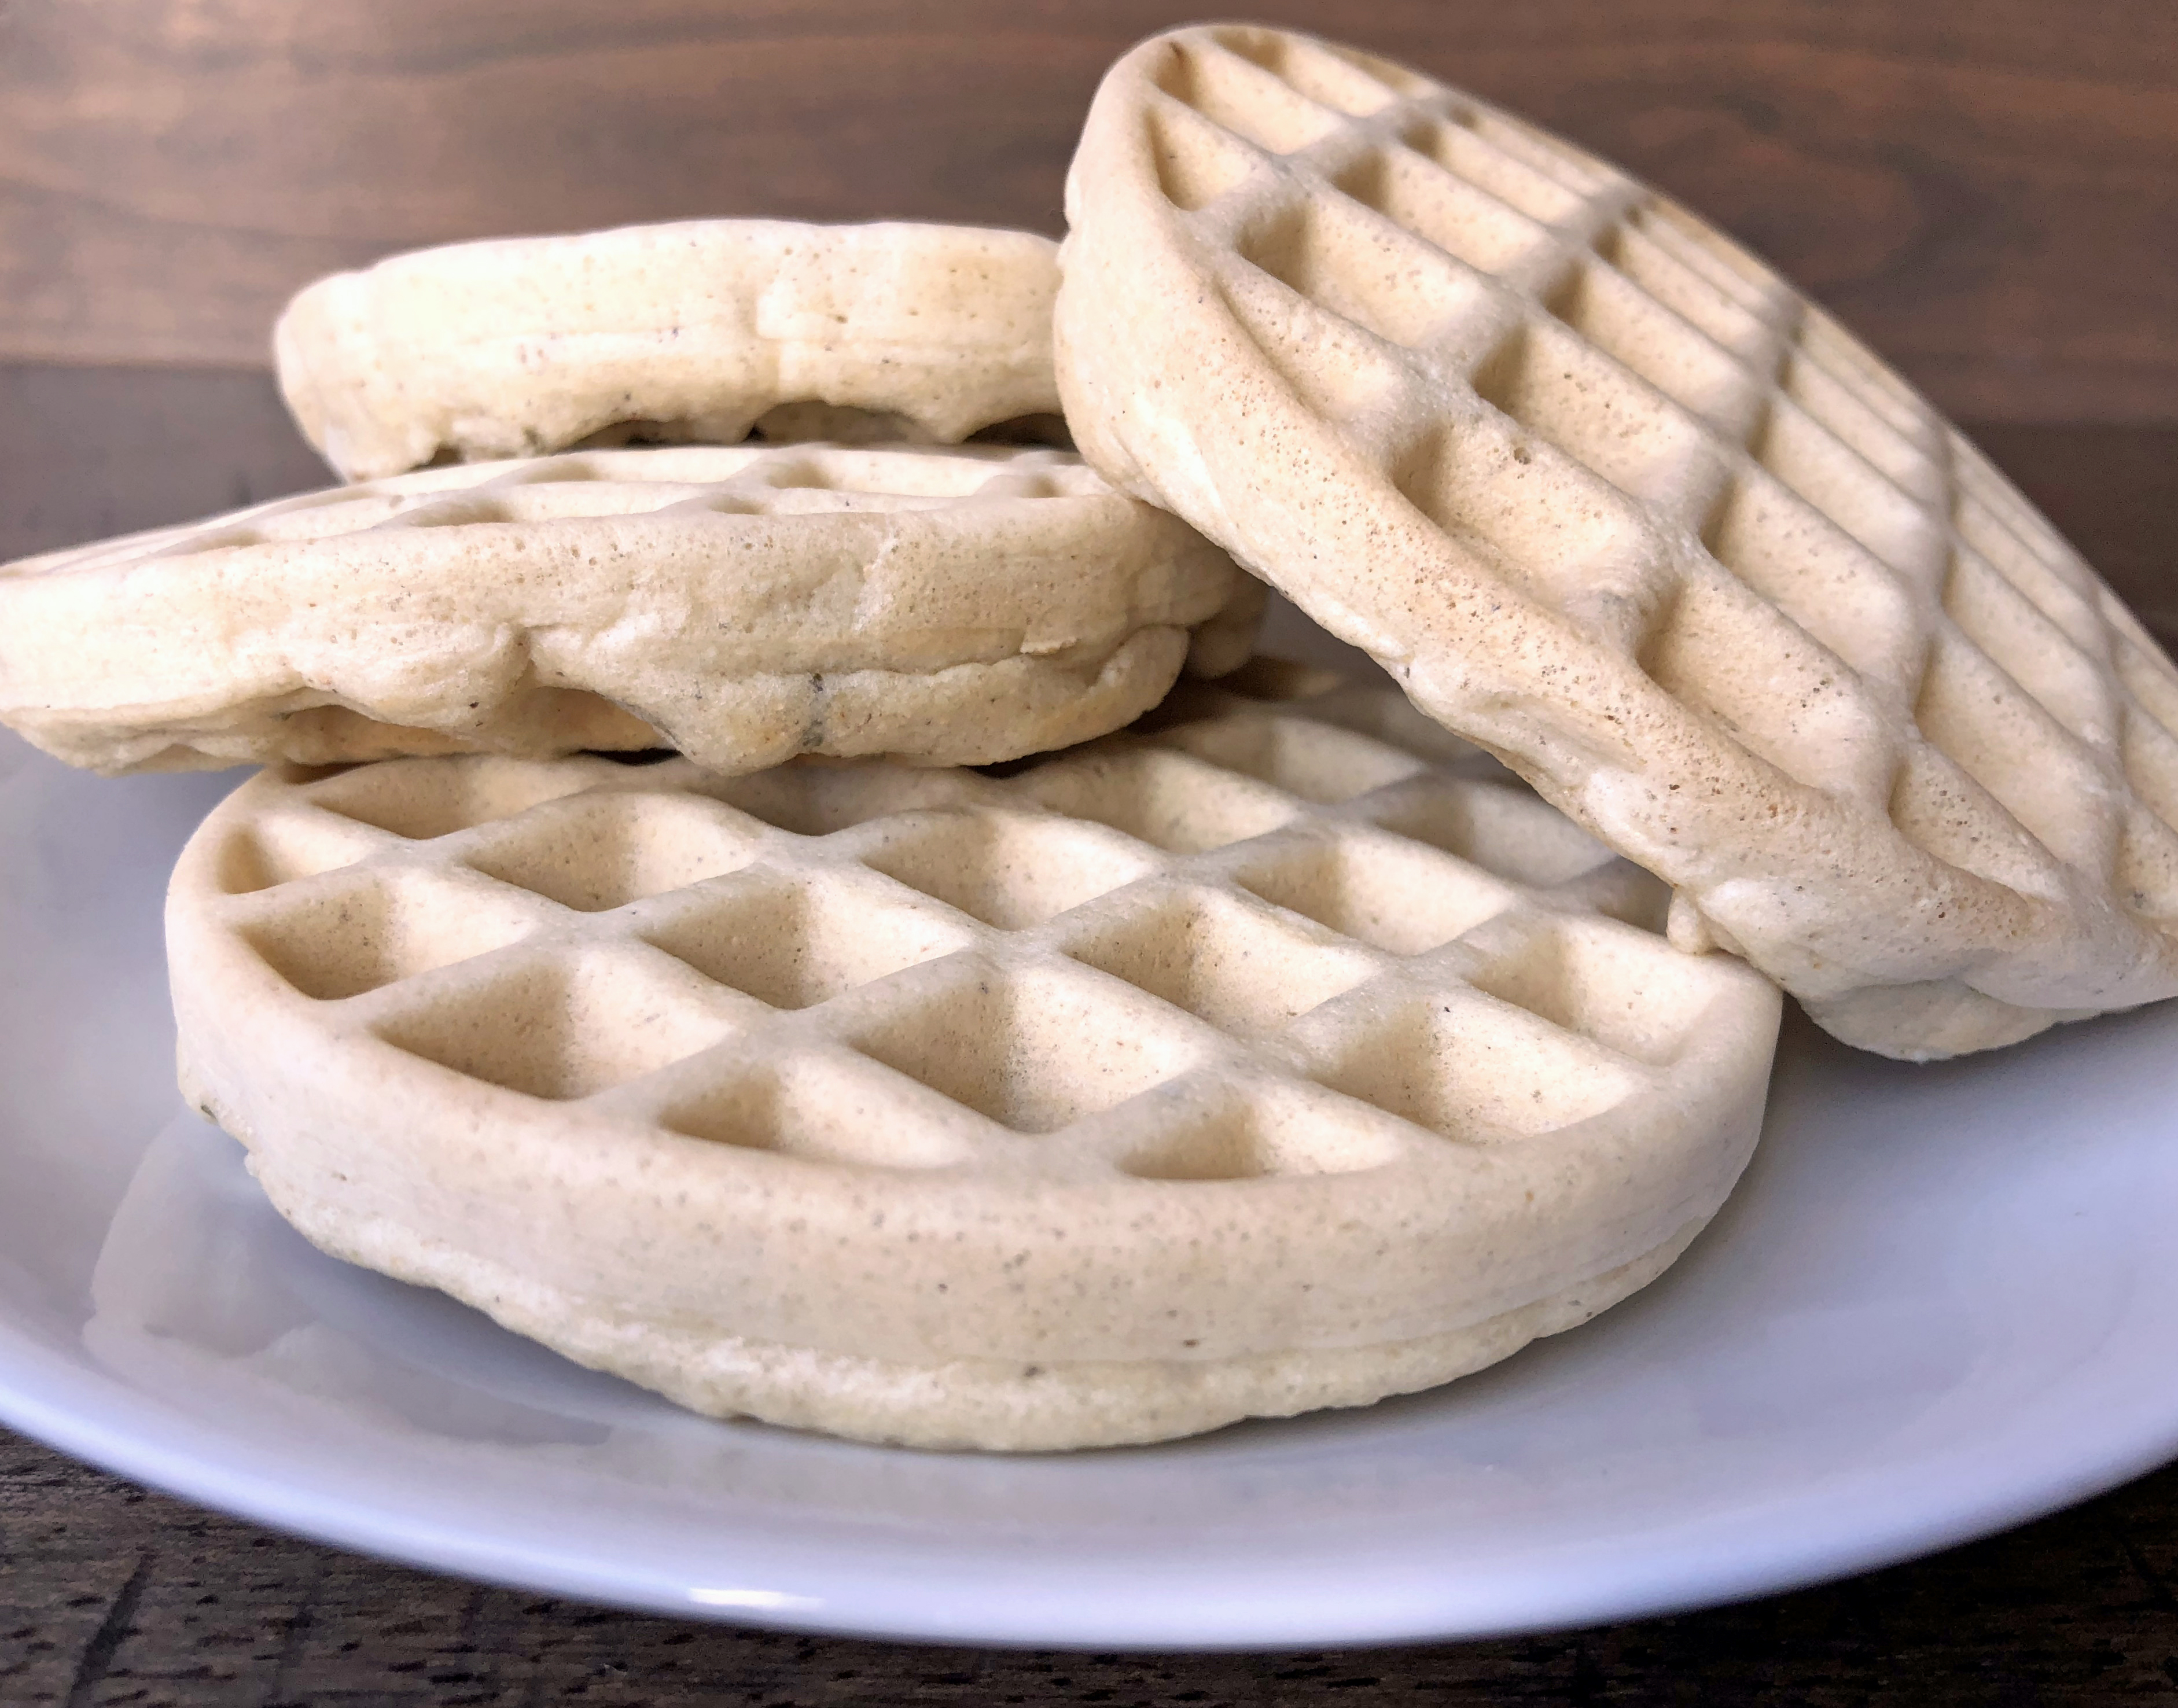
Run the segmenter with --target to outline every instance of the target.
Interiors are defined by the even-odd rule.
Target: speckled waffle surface
[[[721,219],[469,243],[410,253],[313,282],[290,302],[274,333],[279,381],[298,426],[344,478],[380,478],[446,457],[475,461],[551,452],[604,435],[731,443],[760,428],[769,437],[958,441],[984,427],[1057,411],[1049,342],[1056,247],[1030,233],[892,222],[838,226]]]
[[[0,566],[0,718],[59,758],[110,773],[284,759],[310,764],[473,750],[535,757],[672,745],[716,771],[750,771],[807,753],[985,764],[1104,734],[1157,703],[1189,657],[1205,673],[1230,669],[1246,657],[1264,595],[1222,552],[1168,514],[1115,491],[1070,453],[1017,447],[878,448],[791,445],[604,451],[429,470],[280,501],[202,522]]]
[[[1707,224],[1602,161],[1456,89],[1349,49],[1272,29],[1215,26],[1152,37],[1106,75],[1073,166],[1057,324],[1060,391],[1082,451],[1116,484],[1174,509],[1392,671],[1426,712],[1499,753],[1579,823],[1675,886],[1674,939],[1738,949],[1847,1041],[1900,1056],[1937,1055],[2007,1043],[2065,1019],[2178,993],[2178,674],[2138,622],[2013,487],[1900,378],[1779,276]]]
[[[1294,667],[1250,666],[1245,693],[1190,687],[1151,729],[987,775],[876,764],[803,764],[730,780],[687,765],[440,758],[254,779],[206,818],[174,873],[167,929],[186,1092],[252,1148],[252,1169],[281,1211],[327,1251],[460,1296],[581,1361],[632,1377],[696,1408],[911,1445],[1032,1449],[1144,1441],[1432,1386],[1588,1318],[1668,1265],[1724,1200],[1756,1139],[1779,1015],[1776,991],[1735,959],[1681,954],[1656,934],[1665,894],[1399,698]]]

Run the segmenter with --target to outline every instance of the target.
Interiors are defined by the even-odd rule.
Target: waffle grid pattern
[[[1520,562],[1475,528],[1453,452],[1429,436],[1371,446],[1409,501],[1482,550],[1542,602],[1577,618],[1583,589],[1616,583],[1637,620],[1615,638],[1667,690],[1715,720],[1797,782],[1865,799],[1927,853],[2017,889],[2049,893],[2040,862],[2015,839],[1957,825],[1947,769],[1899,753],[1872,706],[1909,710],[1924,737],[2061,861],[2117,884],[2121,901],[2152,918],[2178,916],[2178,676],[2082,562],[1995,469],[1879,360],[1773,273],[1705,225],[1558,140],[1398,68],[1289,36],[1239,30],[1190,32],[1152,116],[1168,193],[1207,240],[1305,300],[1314,315],[1264,339],[1300,396],[1342,405],[1357,439],[1375,422],[1413,422],[1447,386],[1471,390],[1503,432],[1568,476],[1590,518],[1574,550],[1551,567]],[[1779,661],[1774,694],[1714,704],[1710,638],[1760,623]],[[1865,682],[1817,738],[1765,709],[1826,696],[1841,660]],[[1260,288],[1234,281],[1230,302],[1245,321]],[[1256,174],[1258,151],[1282,156],[1280,178]]]
[[[574,452],[495,464],[451,465],[276,500],[210,523],[162,529],[29,559],[0,571],[0,576],[63,573],[259,546],[330,540],[372,532],[493,524],[539,524],[616,517],[795,516],[938,510],[973,501],[1095,498],[1109,489],[1071,454],[1014,447],[873,450],[813,445],[756,445]]]
[[[1387,1168],[1434,1136],[1491,1146],[1564,1128],[1668,1089],[1687,1039],[1719,1001],[1743,1000],[1748,976],[1733,962],[1690,958],[1595,910],[1657,924],[1662,891],[1519,789],[1469,776],[1433,728],[1412,748],[1382,737],[1420,720],[1397,695],[1289,678],[1310,698],[1283,705],[1196,688],[1196,716],[996,778],[880,766],[797,767],[728,780],[683,764],[400,761],[302,784],[228,831],[216,854],[215,916],[338,1029],[529,1098],[583,1101],[600,1119],[851,1165],[999,1167],[1057,1178],[1216,1181]]]
[[[1789,780],[1887,824],[1923,855],[2060,908],[2101,893],[2156,933],[2178,918],[2178,676],[2148,634],[2011,484],[1880,361],[1752,256],[1683,210],[1560,140],[1404,68],[1313,39],[1250,27],[1207,27],[1161,37],[1116,73],[1188,253],[1291,393],[1401,497],[1495,575],[1636,668],[1702,721]]]

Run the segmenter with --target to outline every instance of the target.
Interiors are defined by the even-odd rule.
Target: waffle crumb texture
[[[1056,338],[1060,390],[1077,442],[1114,484],[1175,511],[1389,670],[1424,711],[1499,755],[1581,824],[1674,886],[1674,939],[1743,953],[1848,1043],[1917,1059],[2007,1043],[2057,1021],[2178,994],[2178,672],[2138,622],[2014,487],[1904,381],[1775,273],[1713,227],[1600,160],[1477,99],[1379,58],[1276,29],[1212,25],[1153,36],[1114,65],[1097,93],[1070,176]]]
[[[1667,895],[1388,689],[1259,662],[1232,687],[1190,685],[1136,731],[991,775],[865,760],[721,776],[689,764],[456,757],[260,774],[205,820],[176,868],[167,920],[185,1090],[245,1142],[271,1201],[327,1251],[450,1292],[583,1362],[632,1377],[696,1408],[916,1446],[1035,1449],[1145,1441],[1432,1386],[1585,1319],[1661,1271],[1722,1203],[1756,1139],[1779,1015],[1776,990],[1732,957],[1683,954],[1660,936]]]
[[[345,479],[376,479],[441,460],[496,460],[627,438],[733,443],[758,430],[771,438],[957,441],[994,424],[1056,415],[1050,345],[1056,246],[1030,233],[905,223],[830,226],[757,220],[716,220],[462,244],[407,254],[313,282],[290,302],[274,333],[279,384],[301,430]]]
[[[979,764],[1075,742],[1119,727],[1160,700],[1187,660],[1205,674],[1230,669],[1248,654],[1264,594],[1218,549],[1170,515],[1113,490],[1071,453],[1021,447],[895,448],[754,445],[614,450],[428,470],[274,501],[211,521],[32,558],[0,568],[0,718],[62,759],[108,773],[282,760],[311,764],[482,750],[530,757],[673,746],[714,770],[747,773],[807,753]]]

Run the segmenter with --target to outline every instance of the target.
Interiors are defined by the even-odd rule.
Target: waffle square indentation
[[[1636,1061],[1662,1066],[1679,1056],[1716,988],[1715,972],[1697,957],[1682,955],[1648,934],[1606,924],[1562,922],[1525,932],[1488,957],[1469,978],[1475,988]]]
[[[1612,168],[1561,138],[1507,113],[1478,107],[1463,112],[1457,119],[1496,150],[1587,197],[1604,189],[1615,177]]]
[[[1227,51],[1256,64],[1310,100],[1350,117],[1366,117],[1393,101],[1399,92],[1327,45],[1301,41],[1278,31],[1241,27],[1212,30],[1211,37]],[[1395,68],[1385,67],[1387,74],[1399,75]]]
[[[2092,745],[2108,746],[2115,740],[2116,707],[2103,665],[2080,650],[2067,634],[1976,554],[1963,552],[1955,556],[1942,592],[1945,608],[1968,638],[2060,722]]]
[[[1614,857],[1610,851],[1527,791],[1502,784],[1426,777],[1393,793],[1368,814],[1371,821],[1393,834],[1428,845],[1501,878],[1540,888],[1563,884],[1606,864]]]
[[[2113,660],[2120,681],[2138,702],[2142,709],[2167,732],[2178,736],[2178,674],[2152,639],[2137,623],[2128,623],[2112,646]],[[2129,637],[2128,631],[2139,635],[2137,642]]]
[[[1909,747],[1904,753],[1887,807],[1888,816],[1902,837],[1933,857],[2026,894],[2053,894],[2055,878],[2050,858],[2027,836],[1990,811],[1986,802],[1967,785],[1975,780],[1955,763],[1946,765],[1931,747]]]
[[[712,979],[780,1010],[800,1010],[961,948],[971,940],[968,932],[922,909],[885,906],[871,899],[863,886],[762,882],[736,886],[643,934],[645,940]]]
[[[582,963],[543,961],[504,971],[478,987],[462,988],[377,1022],[373,1030],[386,1043],[472,1078],[535,1098],[555,1101],[583,1098],[698,1053],[726,1036],[730,1025],[618,957]]]
[[[1759,315],[1784,288],[1776,275],[1752,255],[1720,232],[1666,201],[1656,199],[1635,210],[1628,222],[1743,307]]]
[[[861,853],[864,864],[988,924],[1006,930],[1029,928],[1156,869],[1157,862],[1135,848],[1091,829],[1025,814],[961,813],[930,815],[921,822],[905,824],[885,841]]]
[[[2120,753],[2126,777],[2139,797],[2163,823],[2178,830],[2178,737],[2152,717],[2130,709],[2124,716]]]
[[[2029,696],[1970,643],[1939,634],[1915,710],[1915,720],[1925,737],[1997,800],[2021,824],[2062,860],[2099,873],[2107,869],[2115,829],[2106,803],[2107,789],[2093,763],[2074,741],[2060,731]]]
[[[1655,300],[1743,360],[1754,360],[1773,343],[1775,334],[1767,320],[1746,304],[1738,294],[1723,290],[1662,245],[1630,225],[1621,224],[1598,238],[1597,255]]]
[[[1684,407],[1732,431],[1742,430],[1754,404],[1758,385],[1749,370],[1705,337],[1691,335],[1685,321],[1616,271],[1594,263],[1577,267],[1546,304],[1551,313],[1600,349]]]
[[[473,868],[581,911],[599,911],[684,887],[738,869],[757,857],[761,841],[700,802],[663,794],[611,791],[582,797],[547,814],[538,814],[466,857]]]
[[[2060,563],[2037,555],[1982,504],[1962,495],[1954,506],[1953,522],[1961,539],[2077,644],[2092,653],[2102,647],[2104,623],[2093,602],[2093,589],[2078,585]]]
[[[1792,403],[1781,401],[1770,409],[1751,450],[1757,462],[1895,570],[1932,579],[1940,566],[1944,546],[1941,535],[1920,506],[1867,464],[1842,441]]]
[[[449,758],[398,760],[363,767],[309,788],[306,797],[323,809],[410,840],[429,840],[515,816],[539,804],[594,786],[599,779],[585,767],[547,765],[486,756]]]
[[[380,530],[421,529],[505,523],[515,518],[498,494],[488,486],[475,490],[437,495],[405,507],[376,525]]]
[[[1731,732],[1748,750],[1795,780],[1815,788],[1867,798],[1880,797],[1889,782],[1892,743],[1883,716],[1859,680],[1781,612],[1727,576],[1689,577],[1638,651],[1639,667],[1674,698]]]
[[[1066,946],[1072,958],[1123,980],[1229,1032],[1269,1032],[1366,980],[1377,968],[1366,955],[1318,944],[1216,892],[1201,890],[1170,897]]]
[[[1918,443],[1893,425],[1885,412],[1872,407],[1867,391],[1850,386],[1798,352],[1786,363],[1781,388],[1814,419],[1891,481],[1924,503],[1940,503],[1947,489],[1945,471]]]
[[[1021,780],[1032,798],[1054,811],[1096,821],[1171,852],[1199,853],[1265,833],[1289,821],[1300,808],[1291,798],[1228,770],[1179,753],[1136,750],[1072,757],[1026,775]]]
[[[1351,201],[1305,202],[1261,220],[1239,234],[1239,256],[1302,298],[1394,346],[1426,348],[1447,326],[1470,319],[1486,289],[1472,274],[1433,244],[1387,221],[1372,218]]]
[[[1706,451],[1703,434],[1682,409],[1628,377],[1620,368],[1552,321],[1527,322],[1475,370],[1472,381],[1478,397],[1578,463],[1636,498],[1665,498],[1683,489],[1694,461]]]
[[[1210,123],[1190,107],[1174,102],[1153,109],[1147,116],[1151,148],[1162,194],[1176,207],[1190,213],[1209,205],[1245,182],[1256,168],[1258,156],[1238,142],[1226,129]]]
[[[1389,953],[1404,956],[1423,953],[1451,941],[1513,904],[1513,892],[1471,868],[1414,843],[1387,838],[1343,838],[1282,850],[1241,868],[1235,875],[1239,885],[1264,900]]]
[[[1473,123],[1453,120],[1419,120],[1404,129],[1399,138],[1405,146],[1543,227],[1565,219],[1580,206],[1581,195],[1550,174],[1483,138]]]
[[[1590,479],[1576,490],[1566,468],[1530,442],[1528,430],[1511,420],[1499,425],[1486,419],[1418,435],[1388,470],[1393,484],[1408,502],[1530,595],[1556,610],[1604,580],[1620,578],[1649,549],[1637,512],[1623,496]]]
[[[872,1026],[850,1040],[862,1053],[1001,1125],[1023,1133],[1048,1133],[1114,1106],[1185,1072],[1200,1059],[1201,1047],[1146,1010],[1146,998],[1127,999],[1094,977],[1035,972],[1006,975],[993,971]]]
[[[1796,339],[1798,353],[1815,364],[1865,407],[1902,434],[1917,440],[1930,435],[1929,450],[1934,451],[1934,436],[1942,431],[1940,419],[1870,350],[1821,309],[1810,306],[1805,309]]]
[[[841,1166],[913,1169],[940,1168],[961,1161],[970,1151],[959,1135],[889,1093],[883,1076],[853,1071],[821,1059],[775,1070],[752,1070],[672,1099],[660,1114],[661,1125],[683,1136]]]
[[[1314,1077],[1333,1089],[1448,1139],[1484,1142],[1539,1135],[1598,1114],[1646,1090],[1650,1079],[1634,1063],[1606,1052],[1533,1014],[1470,996],[1449,996],[1435,1001],[1418,999],[1345,1040]]]
[[[945,772],[878,764],[839,765],[787,764],[735,778],[706,777],[694,786],[709,797],[776,828],[804,836],[824,836],[876,818],[959,803],[966,791],[959,780]]]
[[[1353,1173],[1396,1161],[1404,1149],[1398,1129],[1364,1107],[1299,1086],[1267,1087],[1201,1120],[1141,1145],[1118,1158],[1121,1171],[1140,1179],[1184,1183]]]
[[[1172,43],[1166,61],[1156,74],[1157,87],[1216,124],[1274,154],[1289,154],[1306,147],[1340,126],[1342,115],[1305,96],[1278,76],[1229,49],[1206,51],[1192,43]]]
[[[1336,804],[1423,772],[1426,764],[1412,754],[1371,738],[1305,717],[1245,714],[1180,725],[1159,736],[1160,742],[1319,805]]]
[[[1341,192],[1468,266],[1486,272],[1498,273],[1548,240],[1548,232],[1535,221],[1409,148],[1398,147],[1366,154],[1332,180]]]
[[[379,846],[376,838],[336,818],[305,813],[263,816],[227,834],[216,857],[215,880],[222,893],[238,895],[254,893],[352,864],[368,857]]]
[[[319,493],[299,495],[251,512],[245,524],[210,534],[200,533],[189,539],[190,553],[264,543],[316,539],[353,533],[382,518],[408,501],[402,497],[374,494],[359,495],[341,487]]]
[[[2168,820],[2142,810],[2129,815],[2120,841],[2113,871],[2113,883],[2119,901],[2135,913],[2165,924],[2178,919],[2178,833]]]
[[[476,518],[528,523],[652,513],[705,495],[706,484],[662,479],[628,480],[594,479],[523,483],[495,490],[494,495],[500,515]]]
[[[375,873],[360,882],[315,895],[241,928],[243,936],[270,966],[304,996],[324,1001],[353,996],[503,947],[526,934],[534,922],[520,906],[501,906],[420,873],[391,871]]]
[[[1220,289],[1227,306],[1267,360],[1309,409],[1337,424],[1360,423],[1401,411],[1401,402],[1418,384],[1403,354],[1354,320],[1295,295],[1291,287],[1253,266],[1231,268]]]
[[[1732,481],[1703,530],[1704,544],[1718,562],[1853,668],[1878,682],[1906,684],[1918,669],[1925,639],[1913,602],[1897,575],[1813,506],[1772,479],[1757,475]]]

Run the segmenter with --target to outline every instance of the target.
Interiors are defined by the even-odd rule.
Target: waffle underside
[[[910,225],[820,227],[762,221],[719,221],[473,244],[395,257],[369,270],[324,278],[297,295],[275,331],[280,386],[305,435],[348,479],[388,476],[448,455],[466,461],[538,454],[622,435],[731,444],[759,425],[769,438],[830,438],[857,413],[895,427],[883,437],[952,442],[992,424],[1057,411],[1049,351],[1049,304],[1057,284],[1053,244],[1030,233]]]
[[[1889,370],[1770,270],[1694,216],[1560,140],[1410,70],[1284,31],[1180,30],[1137,48],[1106,79],[1075,164],[1058,319],[1061,388],[1083,452],[1122,485],[1168,504],[1396,674],[1426,710],[1506,757],[1558,806],[1680,890],[1686,938],[1740,949],[1853,1043],[1910,1056],[1989,1046],[2060,1019],[2178,991],[2178,676],[2137,621],[1998,471]]]

